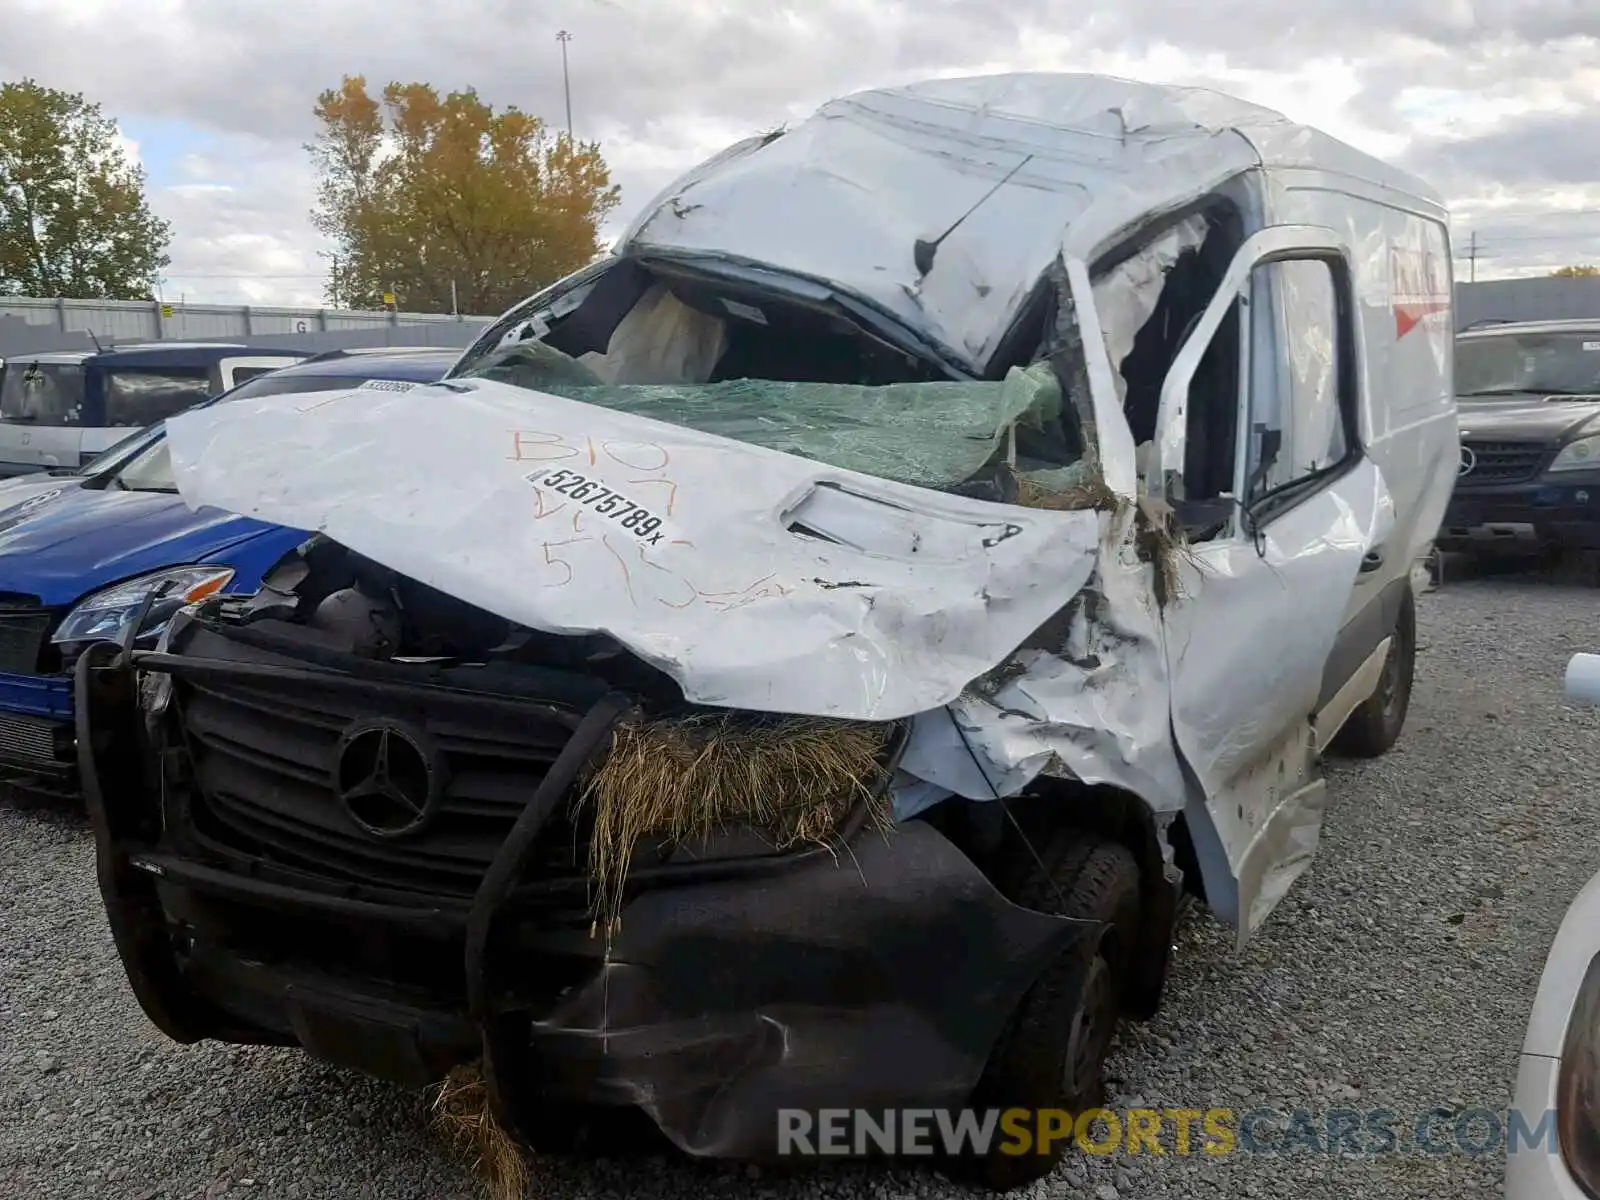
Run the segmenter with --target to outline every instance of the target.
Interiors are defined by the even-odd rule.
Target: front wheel
[[[1416,621],[1414,597],[1411,588],[1407,587],[1391,638],[1389,649],[1378,684],[1372,695],[1354,710],[1330,747],[1336,754],[1359,758],[1376,758],[1388,752],[1398,740],[1406,720],[1414,676],[1416,641]]]
[[[1027,864],[1009,891],[1018,904],[1059,915],[1107,923],[1103,937],[1078,942],[1047,968],[1024,996],[998,1039],[970,1104],[977,1110],[1062,1109],[1074,1116],[1102,1102],[1102,1070],[1122,1011],[1141,925],[1141,879],[1137,861],[1128,849],[1084,830],[1061,830],[1042,856],[1044,868]],[[987,1156],[950,1161],[948,1172],[999,1192],[1021,1187],[1049,1173],[1071,1142],[1070,1136],[1055,1143],[1048,1154],[1006,1155],[995,1145]]]

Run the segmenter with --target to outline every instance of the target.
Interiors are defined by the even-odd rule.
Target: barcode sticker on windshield
[[[1582,350],[1585,352],[1595,352],[1600,351],[1600,341],[1586,341],[1582,343]]]
[[[414,382],[395,380],[373,379],[362,383],[360,387],[366,389],[402,392],[411,390],[417,386]]]

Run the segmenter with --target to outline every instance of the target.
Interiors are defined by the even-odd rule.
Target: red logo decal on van
[[[1390,246],[1390,291],[1397,338],[1403,338],[1427,318],[1447,313],[1451,305],[1449,277],[1443,257],[1430,251]]]

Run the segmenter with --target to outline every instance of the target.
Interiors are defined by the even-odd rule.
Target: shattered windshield
[[[1480,335],[1458,340],[1455,355],[1455,369],[1458,397],[1466,398],[1531,393],[1550,395],[1592,395],[1600,393],[1600,331],[1584,333],[1516,333]]]
[[[947,490],[1012,467],[1019,476],[1037,472],[1046,485],[1072,485],[1072,477],[1056,477],[1080,459],[1080,441],[1057,379],[1048,362],[1010,371],[1002,380],[838,382],[742,377],[699,381],[725,373],[737,347],[697,323],[703,318],[680,305],[671,318],[671,343],[662,337],[663,324],[631,345],[612,338],[609,353],[575,357],[540,339],[510,340],[463,361],[452,377],[488,379],[763,447],[888,480]],[[821,375],[829,369],[829,352],[819,343],[814,368]],[[759,355],[745,354],[747,364],[760,368]]]

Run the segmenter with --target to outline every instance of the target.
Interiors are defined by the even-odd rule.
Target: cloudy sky
[[[1038,69],[1083,70],[1218,87],[1279,110],[1420,172],[1452,201],[1460,278],[1475,234],[1479,279],[1600,257],[1600,0],[1122,0],[1091,6],[1075,0],[331,0],[0,0],[0,75],[84,92],[117,118],[148,172],[154,207],[175,225],[166,297],[237,303],[320,303],[324,265],[308,220],[313,184],[305,150],[315,95],[347,74],[365,73],[370,83],[424,79],[443,90],[472,86],[494,105],[513,104],[564,124],[559,29],[569,30],[575,134],[600,140],[623,191],[622,219],[679,171],[734,139],[803,115],[832,94],[926,76]]]

